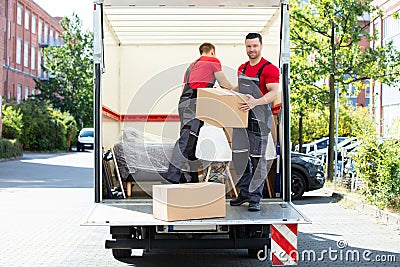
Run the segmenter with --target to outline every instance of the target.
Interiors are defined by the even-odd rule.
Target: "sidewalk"
[[[336,199],[345,208],[353,209],[365,214],[368,214],[374,217],[381,223],[388,225],[396,225],[400,230],[400,215],[398,214],[383,210],[381,210],[374,206],[368,203],[364,203],[360,200],[354,198],[345,193],[335,189],[325,184],[323,190],[327,192],[332,195],[332,197]]]

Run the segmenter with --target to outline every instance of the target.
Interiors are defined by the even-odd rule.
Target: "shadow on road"
[[[397,266],[400,259],[400,254],[396,253],[352,246],[345,240],[341,240],[339,235],[324,233],[315,233],[311,234],[299,232],[297,256],[298,258],[298,266]],[[271,262],[269,260],[261,261],[256,258],[249,258],[247,255],[247,250],[241,249],[235,250],[184,249],[180,250],[151,250],[151,252],[144,252],[144,256],[126,258],[122,261],[132,266],[142,267],[151,266],[164,266],[168,267],[183,266],[239,266],[241,261],[244,266],[270,266]]]
[[[333,196],[305,196],[300,200],[295,200],[292,202],[296,205],[300,205],[317,204],[336,203],[338,199],[331,197]]]

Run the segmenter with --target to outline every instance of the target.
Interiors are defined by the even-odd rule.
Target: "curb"
[[[328,192],[332,194],[332,198],[336,199],[338,201],[343,201],[346,203],[350,203],[354,205],[354,209],[355,209],[359,211],[370,215],[373,216],[378,219],[381,223],[388,224],[396,225],[396,226],[400,227],[400,215],[392,213],[387,211],[381,210],[374,206],[370,204],[365,204],[360,201],[353,198],[349,197],[345,194],[337,192],[329,188],[324,187],[323,189]]]

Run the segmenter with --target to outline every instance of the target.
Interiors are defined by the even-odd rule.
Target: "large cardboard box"
[[[224,217],[226,216],[225,189],[225,185],[216,183],[192,183],[188,184],[179,184],[157,185],[153,185],[153,214],[154,218],[166,221],[171,221],[197,219]]]
[[[197,91],[197,97],[196,118],[197,118],[213,125],[220,127],[225,127],[246,128],[248,124],[248,112],[239,110],[238,107],[238,103],[245,101],[245,96],[237,92],[223,89],[213,88],[199,88]]]

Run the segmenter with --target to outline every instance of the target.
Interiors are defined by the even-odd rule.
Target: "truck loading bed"
[[[168,222],[153,218],[152,200],[121,200],[119,201],[106,201],[103,203],[96,204],[93,210],[83,224],[84,225],[111,226],[146,226],[169,225],[238,225],[267,224],[310,223],[310,220],[295,207],[291,202],[273,201],[261,201],[261,212],[251,212],[247,211],[247,205],[243,205],[238,207],[231,207],[227,201],[226,208],[226,218],[220,218],[197,220],[188,220]]]

